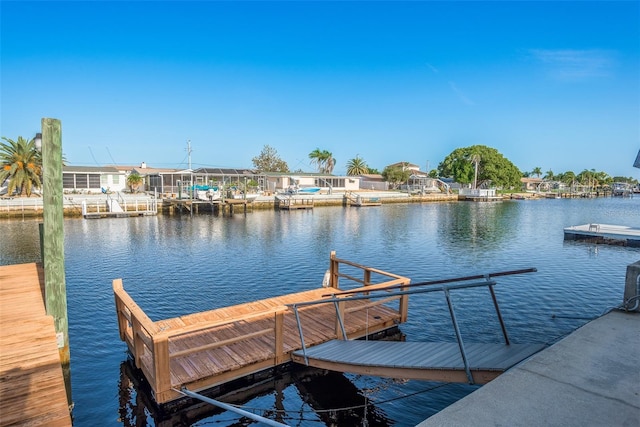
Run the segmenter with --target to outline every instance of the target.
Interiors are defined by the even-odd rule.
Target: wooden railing
[[[355,289],[351,289],[351,292],[361,292],[365,295],[370,291],[376,290],[380,288],[386,288],[390,286],[397,286],[404,290],[403,286],[411,284],[409,278],[393,274],[376,268],[364,266],[347,260],[337,258],[335,251],[332,251],[330,257],[329,282],[329,286],[333,288],[340,289],[340,278],[345,278],[362,286]],[[390,300],[400,300],[399,305],[400,323],[407,321],[408,311],[408,295],[396,297],[391,297]],[[362,279],[352,275],[340,272],[340,264],[346,265],[362,271]],[[380,305],[390,301],[384,300],[378,300],[369,304],[374,305]],[[380,276],[379,281],[372,280],[376,275]]]
[[[122,279],[114,279],[113,287],[120,338],[126,343],[137,367],[141,369],[150,384],[157,402],[162,403],[181,396],[172,388],[180,384],[172,384],[170,367],[172,359],[222,347],[263,336],[272,336],[274,344],[273,352],[269,360],[274,366],[287,362],[291,356],[284,349],[284,317],[289,307],[282,305],[246,314],[242,314],[219,320],[205,321],[200,323],[183,326],[165,326],[168,322],[153,322],[124,289]],[[330,261],[330,287],[336,291],[326,290],[332,295],[338,293],[338,285],[341,278],[357,283],[356,289],[364,292],[382,287],[409,285],[410,279],[340,259],[332,251]],[[232,337],[207,343],[190,348],[170,350],[170,343],[187,334],[204,333],[240,321],[244,322],[259,319],[273,319],[271,327],[267,327],[248,333],[239,333]],[[400,300],[398,311],[400,323],[407,320],[407,294],[400,297],[392,297],[369,302],[358,306],[346,307],[340,303],[340,312],[343,319],[346,313],[363,310],[395,300]],[[340,264],[361,270],[364,275],[360,278],[340,272]],[[336,315],[336,337],[343,337],[338,317]],[[372,281],[373,276],[385,280],[378,283]]]

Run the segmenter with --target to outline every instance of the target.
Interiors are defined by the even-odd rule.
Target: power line
[[[97,161],[95,158],[95,157],[90,146],[88,147],[92,158],[96,164],[97,166],[101,166]]]
[[[110,158],[113,163],[114,166],[118,165],[117,164],[113,158],[110,152],[108,147],[106,147],[106,149]]]

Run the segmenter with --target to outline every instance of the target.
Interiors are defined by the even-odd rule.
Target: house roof
[[[141,175],[149,175],[172,174],[177,174],[183,171],[177,169],[157,168],[151,168],[147,167],[143,168],[139,166],[137,166],[130,170],[135,172]]]
[[[251,169],[220,168],[199,168],[194,171],[194,173],[201,173],[221,175],[255,175],[260,173],[256,171]]]
[[[66,165],[62,167],[63,172],[76,173],[117,173],[120,171],[114,167],[104,166],[106,167],[80,166],[66,166]]]
[[[386,166],[389,167],[404,167],[406,168],[419,170],[420,166],[409,162],[399,162]]]

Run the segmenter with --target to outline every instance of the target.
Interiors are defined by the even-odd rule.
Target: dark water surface
[[[114,278],[122,278],[125,288],[153,320],[176,316],[317,287],[321,283],[332,250],[345,259],[410,277],[413,282],[532,267],[539,269],[537,273],[499,278],[496,289],[510,337],[514,343],[551,343],[621,302],[627,265],[640,260],[640,248],[563,242],[563,227],[589,223],[600,223],[640,227],[640,198],[614,198],[463,203],[402,204],[365,208],[330,207],[298,212],[259,211],[224,218],[209,215],[90,220],[73,219],[65,220],[65,249],[75,426],[214,425],[247,425],[251,422],[212,408],[182,413],[165,420],[144,404],[144,395],[133,388],[123,370],[127,357],[125,344],[119,340],[111,285]],[[267,385],[259,394],[239,402],[272,419],[277,409],[287,411],[278,420],[298,426],[360,425],[366,410],[369,426],[413,426],[477,388],[467,385],[383,379],[363,376],[337,374],[304,380],[287,377]],[[454,336],[444,297],[439,293],[410,296],[408,322],[400,327],[407,341],[454,341]],[[486,289],[452,294],[464,338],[470,341],[500,342],[501,333]],[[37,222],[1,220],[0,225],[0,265],[39,261]]]

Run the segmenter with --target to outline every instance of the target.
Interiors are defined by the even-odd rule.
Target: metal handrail
[[[452,284],[442,283],[454,281],[453,279],[446,279],[442,281],[433,281],[441,283],[438,285],[433,285],[428,288],[404,290],[406,291],[385,292],[391,287],[368,290],[369,294],[361,296],[352,296],[342,297],[332,294],[331,298],[291,304],[285,305],[294,309],[302,346],[303,358],[308,366],[308,358],[298,311],[299,307],[330,303],[333,303],[336,309],[336,314],[343,332],[343,339],[347,340],[342,317],[340,315],[338,303],[376,298],[388,297],[435,292],[444,292],[459,348],[463,362],[466,374],[470,384],[475,384],[472,376],[469,363],[450,295],[450,290],[465,289],[486,286],[489,288],[501,328],[506,341],[506,345],[510,345],[506,329],[495,294],[493,287],[497,282],[490,279],[490,273],[483,276],[471,276],[459,280],[469,280],[469,278],[484,278],[485,280],[477,282]],[[517,272],[503,272],[505,273],[494,273],[493,275],[517,274]],[[518,272],[526,272],[537,271],[534,269],[520,270]],[[371,294],[378,291],[385,291],[384,293],[376,294]],[[407,284],[400,287],[409,287]],[[349,293],[345,292],[342,295]]]
[[[385,290],[410,288],[429,285],[442,284],[463,281],[467,281],[486,278],[527,273],[537,272],[537,268],[528,268],[524,269],[507,271],[483,274],[436,280],[412,283],[411,284],[393,285],[378,288],[378,290]],[[365,292],[370,292],[370,290],[364,289],[356,289],[358,290],[345,291],[341,294],[353,294]],[[331,294],[324,294],[323,297],[331,296]]]
[[[173,388],[173,390],[189,397],[200,400],[225,410],[233,412],[242,416],[269,426],[280,427],[288,427],[288,425],[264,417],[214,399],[209,398],[198,393],[193,392],[183,387],[182,389]]]

